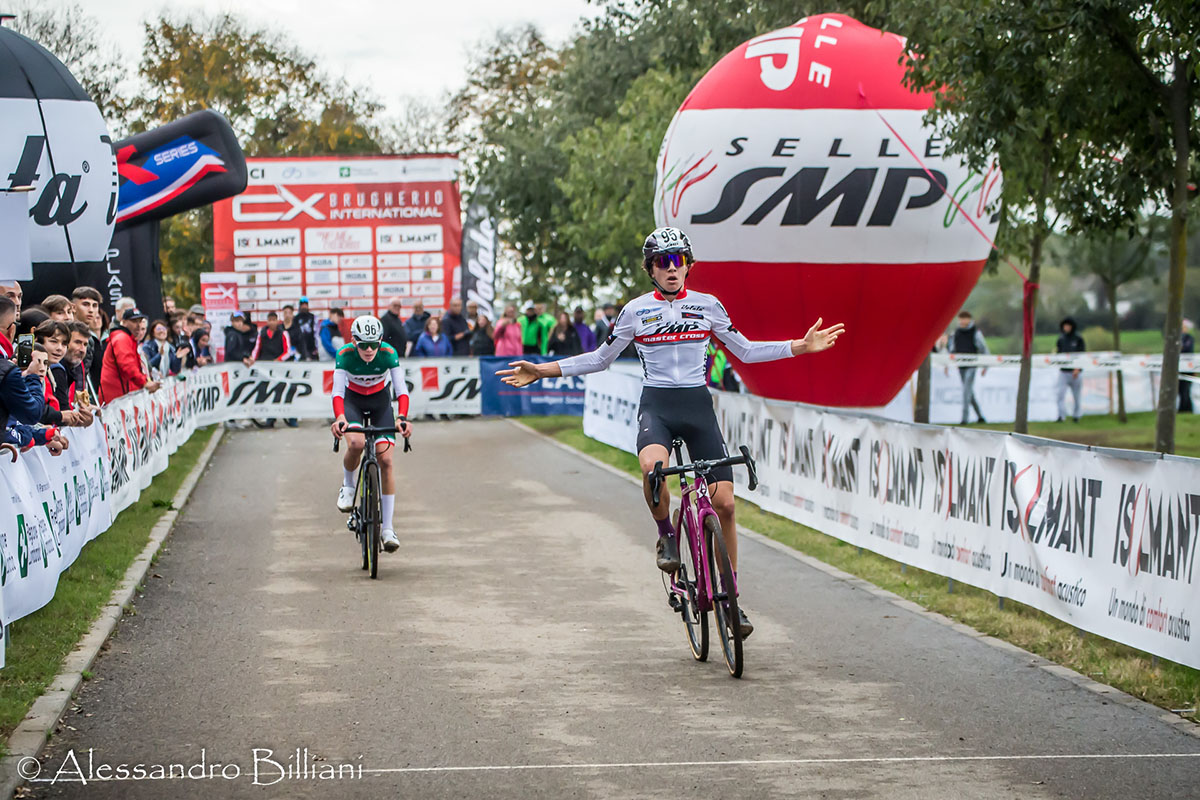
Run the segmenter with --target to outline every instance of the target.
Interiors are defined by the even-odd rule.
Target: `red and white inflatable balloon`
[[[945,157],[945,142],[921,120],[934,101],[930,94],[912,92],[903,85],[902,40],[836,13],[805,18],[795,25],[750,40],[729,53],[704,76],[684,102],[667,131],[659,157],[655,202],[656,224],[680,227],[691,237],[697,262],[688,286],[719,295],[739,328],[754,340],[800,337],[819,316],[828,324],[844,321],[848,330],[833,351],[782,362],[736,366],[751,391],[765,396],[837,406],[885,405],[905,383],[954,316],[979,277],[998,223],[999,172],[973,173],[959,159]]]

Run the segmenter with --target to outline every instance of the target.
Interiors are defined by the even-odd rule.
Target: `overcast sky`
[[[533,22],[554,45],[564,42],[582,16],[596,14],[596,8],[581,0],[378,0],[169,0],[74,0],[101,23],[103,35],[115,43],[133,67],[139,61],[143,39],[142,23],[156,17],[166,8],[172,15],[233,13],[255,24],[287,33],[302,50],[315,56],[325,71],[371,89],[393,112],[401,96],[435,99],[463,84],[471,51],[500,28]],[[73,0],[46,0],[46,4],[71,5]]]

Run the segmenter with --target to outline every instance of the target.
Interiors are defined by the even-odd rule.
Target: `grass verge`
[[[1155,450],[1155,411],[1128,414],[1128,424],[1121,424],[1115,415],[1097,415],[1085,416],[1077,423],[1072,421],[1056,422],[1030,422],[1029,429],[1030,435],[1097,446],[1150,451]],[[1183,456],[1200,457],[1200,414],[1177,414],[1176,419],[1176,441],[1175,454]],[[1012,423],[979,425],[975,424],[967,427],[1004,431],[1012,431]]]
[[[35,613],[13,622],[10,627],[11,638],[6,653],[7,666],[0,673],[0,756],[6,748],[7,738],[58,673],[65,658],[89,629],[136,557],[143,551],[149,541],[151,529],[171,506],[172,500],[216,430],[212,426],[199,430],[172,456],[169,467],[155,478],[134,504],[119,514],[110,529],[84,547],[77,560],[60,578],[53,600]]]
[[[1146,701],[1170,710],[1193,709],[1182,716],[1200,722],[1195,709],[1200,705],[1200,670],[1153,658],[1143,652],[1093,634],[1087,634],[1040,611],[1006,599],[1002,609],[995,594],[959,583],[949,592],[947,578],[914,568],[856,547],[782,517],[763,511],[753,503],[737,498],[738,519],[749,528],[938,613],[1013,644]],[[579,416],[522,417],[524,424],[636,477],[640,475],[636,457],[585,436]]]

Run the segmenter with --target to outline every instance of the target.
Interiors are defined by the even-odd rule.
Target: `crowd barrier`
[[[736,493],[767,510],[882,555],[1035,607],[1076,627],[1198,669],[1200,649],[1193,641],[1191,627],[1200,613],[1195,571],[1200,533],[1200,460],[1085,447],[1017,435],[896,422],[741,394],[713,392],[717,415],[729,446],[748,445],[758,462],[759,490],[748,493],[743,471],[736,471]],[[633,453],[640,382],[635,374],[610,372],[588,376],[584,420],[586,435]]]
[[[166,380],[158,393],[134,392],[104,407],[98,425],[64,430],[72,445],[63,455],[54,458],[42,447],[23,453],[15,464],[0,463],[0,520],[0,631],[0,664],[3,668],[8,624],[39,609],[53,598],[60,574],[74,562],[85,544],[106,531],[118,513],[136,501],[153,477],[167,468],[169,456],[200,426],[247,418],[331,418],[332,364],[328,362],[269,362],[247,367],[239,363],[216,365]],[[512,390],[493,374],[511,358],[446,358],[403,361],[413,414],[474,415],[583,414],[584,379],[564,378],[541,382],[534,390]]]

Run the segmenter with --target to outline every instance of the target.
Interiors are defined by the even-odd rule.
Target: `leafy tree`
[[[895,0],[882,3],[891,19],[904,20],[902,32],[907,35],[908,79],[914,87],[938,92],[934,116],[952,143],[948,151],[961,154],[977,168],[997,156],[1004,173],[1003,201],[1008,208],[998,244],[1007,252],[1024,251],[1029,270],[1024,297],[1027,316],[1032,320],[1036,311],[1044,245],[1057,220],[1056,201],[1080,172],[1081,152],[1088,142],[1085,133],[1089,120],[1079,95],[1090,92],[1089,77],[1079,70],[1076,43],[1053,14],[1053,2],[1012,3],[996,0],[982,3],[935,0]],[[1023,340],[1015,430],[1027,432],[1031,344],[1028,334]]]
[[[116,47],[103,41],[99,33],[100,25],[96,18],[84,12],[78,3],[48,8],[23,0],[11,7],[14,29],[45,47],[63,62],[97,105],[116,138],[120,137],[126,129],[125,116],[128,106],[119,88],[127,76],[127,69]]]
[[[569,204],[570,215],[562,230],[570,243],[588,256],[588,272],[574,276],[571,292],[585,291],[591,282],[619,284],[627,295],[650,285],[635,253],[654,223],[652,203],[656,156],[660,148],[666,125],[699,76],[692,73],[675,74],[653,69],[636,79],[615,114],[568,137],[562,147],[570,158],[567,174],[557,182]]]
[[[399,153],[427,153],[456,152],[461,145],[449,115],[449,101],[439,104],[418,98],[407,97],[401,100],[399,112],[396,116],[381,123],[380,138],[388,151]]]
[[[1093,234],[1089,236],[1072,238],[1064,248],[1063,256],[1077,274],[1090,274],[1095,276],[1103,286],[1110,315],[1113,350],[1120,352],[1120,316],[1118,312],[1118,291],[1124,285],[1147,275],[1152,268],[1150,257],[1153,240],[1148,230],[1145,235],[1132,235],[1116,232]],[[1118,397],[1118,416],[1122,423],[1127,422],[1123,374],[1119,369],[1117,373]]]
[[[1198,173],[1196,160],[1200,145],[1200,15],[1193,0],[1057,0],[1059,23],[1077,38],[1080,69],[1093,75],[1093,91],[1085,98],[1091,105],[1093,143],[1089,194],[1102,198],[1101,211],[1119,213],[1130,220],[1150,201],[1170,210],[1169,254],[1162,376],[1156,419],[1156,449],[1166,453],[1174,450],[1178,373],[1187,258],[1189,202]]]
[[[133,131],[149,129],[202,109],[215,109],[228,118],[246,154],[252,156],[310,155],[379,152],[381,137],[374,118],[381,107],[362,92],[325,76],[316,63],[280,35],[251,27],[230,14],[210,18],[176,19],[165,16],[145,25],[146,38],[138,74],[146,88],[131,104]],[[198,274],[212,269],[212,208],[203,208],[162,221],[160,246],[165,288],[181,302],[193,302],[199,293]]]

